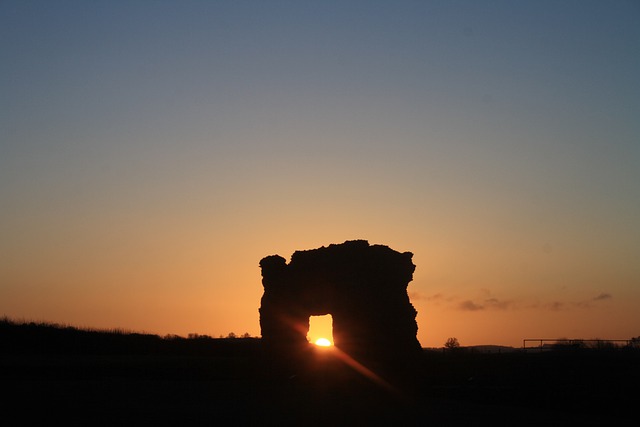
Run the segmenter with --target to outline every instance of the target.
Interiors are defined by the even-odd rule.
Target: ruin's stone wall
[[[415,269],[410,252],[401,253],[381,245],[369,245],[368,241],[358,240],[316,249],[294,252],[288,265],[285,259],[277,255],[269,256],[261,260],[264,291],[260,311],[260,320],[263,342],[267,351],[282,353],[283,357],[302,350],[308,344],[306,338],[309,326],[309,316],[331,314],[333,318],[333,336],[335,345],[352,356],[381,360],[390,359],[401,360],[403,356],[420,350],[417,334],[416,311],[410,302],[406,289]]]

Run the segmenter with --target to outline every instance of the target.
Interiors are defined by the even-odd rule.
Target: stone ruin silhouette
[[[283,363],[295,363],[311,347],[307,340],[310,316],[331,314],[333,319],[333,339],[336,347],[356,360],[386,365],[404,363],[421,352],[421,347],[417,339],[416,311],[410,302],[407,292],[407,286],[412,279],[415,266],[412,262],[413,253],[409,252],[400,253],[382,245],[371,245],[365,240],[355,240],[310,250],[296,251],[287,265],[285,258],[278,255],[267,256],[260,261],[264,290],[259,311],[263,348],[267,354]]]

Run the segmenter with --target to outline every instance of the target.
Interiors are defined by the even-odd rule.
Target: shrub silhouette
[[[445,348],[450,349],[456,349],[460,347],[460,344],[457,338],[453,337],[449,337],[451,338],[448,338],[444,345]]]

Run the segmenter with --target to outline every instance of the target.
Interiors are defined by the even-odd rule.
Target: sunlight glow
[[[327,340],[330,344],[327,346],[333,346],[333,319],[331,314],[324,315],[315,315],[309,317],[309,321],[307,335],[307,340],[311,343],[318,345],[318,340],[320,339]]]
[[[323,347],[328,347],[332,346],[332,345],[331,341],[326,338],[319,338],[315,341],[315,345]]]
[[[339,348],[334,346],[335,347],[331,347],[334,354],[341,360],[357,372],[364,376],[366,378],[383,388],[395,394],[399,394],[399,390],[389,383],[386,380],[364,365]]]

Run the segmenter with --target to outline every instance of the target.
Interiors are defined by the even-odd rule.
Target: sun
[[[315,341],[315,345],[322,347],[328,347],[332,346],[332,342],[325,338],[319,338]]]

